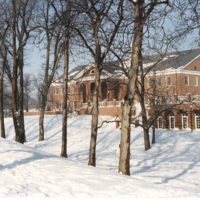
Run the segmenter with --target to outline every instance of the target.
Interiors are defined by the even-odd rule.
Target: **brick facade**
[[[156,92],[157,99],[161,98],[156,108],[161,109],[168,104],[169,106],[182,101],[181,105],[177,105],[175,109],[164,112],[159,118],[157,124],[157,128],[165,128],[169,129],[173,128],[186,129],[184,128],[200,129],[200,118],[199,114],[200,100],[200,56],[195,55],[193,59],[186,62],[185,66],[174,69],[173,66],[165,70],[158,70],[155,72],[150,72],[145,79],[145,90],[151,93],[153,92],[151,80],[156,80],[156,91],[154,87],[154,92]],[[99,92],[99,115],[121,116],[121,103],[125,95],[127,78],[123,76],[117,77],[108,75],[107,71],[103,71],[101,75],[101,84]],[[81,74],[77,80],[73,80],[69,82],[69,86],[68,93],[69,97],[68,104],[70,111],[76,110],[81,114],[91,114],[92,106],[92,96],[95,74],[94,68],[91,65],[86,72]],[[51,84],[50,91],[51,102],[50,109],[52,111],[62,111],[62,105],[63,97],[62,90],[63,86],[62,81],[57,80],[57,81]],[[145,101],[150,118],[152,113],[151,97],[147,95],[145,97]],[[137,112],[138,98],[136,94],[132,111],[133,117]]]

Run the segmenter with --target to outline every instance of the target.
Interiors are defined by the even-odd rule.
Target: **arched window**
[[[184,129],[188,128],[188,118],[187,113],[183,113],[182,116],[182,129]]]
[[[81,94],[83,103],[87,102],[86,101],[86,87],[84,83],[82,83],[80,87],[81,92],[80,90]]]
[[[95,87],[95,83],[93,81],[90,86],[91,98],[91,102],[93,99],[93,98]]]
[[[107,99],[107,84],[104,80],[101,84],[101,89],[102,97],[102,101]]]
[[[119,98],[119,92],[120,90],[119,83],[117,80],[114,84],[114,100],[115,98],[118,102]]]
[[[171,112],[169,118],[169,123],[170,127],[169,125],[170,129],[174,129],[175,127],[175,119],[174,114],[175,113]]]
[[[195,122],[196,125],[196,129],[200,129],[200,113],[196,113],[195,120],[196,124]]]

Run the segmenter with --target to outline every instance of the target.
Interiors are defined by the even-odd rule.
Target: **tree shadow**
[[[181,135],[178,135],[173,141],[172,139],[168,140],[168,138],[173,137],[172,135],[162,138],[161,135],[157,134],[157,143],[152,146],[152,149],[156,148],[156,150],[151,152],[152,153],[148,153],[150,150],[148,152],[144,152],[143,157],[144,155],[145,159],[141,159],[136,166],[141,168],[138,170],[134,170],[134,166],[131,166],[132,170],[131,170],[133,175],[136,174],[148,173],[157,171],[158,175],[161,179],[162,178],[161,182],[155,182],[158,184],[163,184],[167,183],[172,180],[175,179],[182,177],[195,167],[200,161],[200,157],[196,157],[199,156],[194,152],[198,151],[199,153],[199,149],[195,149],[194,142],[188,141],[186,139],[186,142],[184,146],[184,148],[180,148],[180,140]],[[159,170],[163,172],[165,172],[166,176],[161,178],[162,174],[162,172],[160,176],[159,174]],[[176,168],[176,163],[180,164],[180,167]],[[163,145],[167,142],[170,142],[167,146]],[[170,169],[170,167],[171,163],[172,165]],[[184,137],[183,140],[184,142]],[[186,160],[184,159],[187,158]]]
[[[0,165],[0,171],[2,171],[8,169],[12,169],[18,166],[27,164],[31,162],[36,162],[34,161],[39,160],[51,158],[58,158],[58,156],[46,154],[43,154],[31,151],[25,150],[8,150],[4,152],[6,153],[11,152],[15,153],[17,152],[24,153],[22,152],[27,153],[28,153],[32,156],[25,158],[24,158],[20,160],[16,160],[12,163],[4,165]]]

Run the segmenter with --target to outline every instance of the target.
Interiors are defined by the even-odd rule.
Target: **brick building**
[[[145,57],[143,62],[144,73],[148,72],[144,79],[145,91],[147,92],[145,95],[145,104],[149,117],[151,119],[153,107],[158,111],[168,107],[174,107],[162,113],[157,120],[157,128],[162,128],[175,129],[173,128],[185,129],[189,128],[194,129],[200,129],[200,50],[198,49],[184,51],[171,53],[166,54],[162,60],[151,69],[151,68],[159,58],[158,56]],[[121,116],[121,103],[125,95],[127,79],[122,69],[121,65],[117,62],[105,63],[101,76],[101,83],[99,95],[99,115]],[[94,66],[91,62],[89,65],[79,66],[72,70],[69,75],[69,85],[68,90],[69,98],[68,103],[69,111],[77,110],[81,114],[90,114],[92,107],[92,98],[94,89],[95,71]],[[63,95],[63,80],[61,76],[56,81],[52,83],[50,89],[51,103],[50,107],[51,111],[62,111]],[[140,120],[140,108],[138,95],[136,95],[132,111],[134,117]],[[129,62],[128,60],[124,62],[125,66],[124,69],[128,70]],[[138,80],[140,81],[142,77],[138,76]]]

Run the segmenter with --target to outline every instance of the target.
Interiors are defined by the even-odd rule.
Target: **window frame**
[[[162,86],[162,78],[161,77],[157,77],[156,79],[157,83],[157,86],[160,87]],[[159,83],[160,83],[160,84],[159,85]]]
[[[60,102],[56,101],[56,106],[55,104],[56,111],[59,110],[59,103]]]
[[[172,77],[170,76],[166,76],[166,86],[171,86],[172,84]],[[170,78],[170,84],[168,84],[168,78]]]
[[[73,110],[76,111],[77,109],[77,101],[75,99],[73,102]]]
[[[57,86],[55,89],[55,95],[58,95],[59,93],[59,88]]]
[[[75,84],[73,87],[73,93],[76,94],[76,89],[77,89]]]
[[[198,86],[198,77],[196,76],[194,76],[194,86]],[[195,78],[196,80],[196,85],[195,82]]]
[[[189,76],[186,76],[184,77],[184,83],[185,83],[185,86],[189,86]],[[186,83],[186,80],[187,80],[187,83]],[[186,79],[186,78],[188,78]]]
[[[174,114],[172,115],[171,113],[169,116],[169,126],[170,130],[174,130],[175,128],[175,118]],[[174,127],[172,129],[172,125],[171,121],[172,123],[171,119],[173,119],[173,123]]]
[[[153,88],[153,80],[154,79],[150,78],[148,80],[148,88]]]
[[[90,72],[90,74],[95,74],[95,70],[93,68]]]
[[[186,113],[183,113],[182,116],[182,129],[184,130],[188,128],[188,121],[188,117]],[[186,124],[187,126],[185,128],[184,125],[184,119],[186,119]]]
[[[200,114],[195,114],[195,128],[196,130],[200,130]],[[199,121],[198,124],[197,124],[197,118],[199,118],[198,120]],[[197,125],[199,125],[197,126]],[[199,127],[199,128],[198,128]]]
[[[163,125],[162,116],[159,116],[157,120],[157,129],[162,129],[163,127]],[[160,127],[160,122],[161,122],[161,126]],[[161,120],[161,121],[160,121],[160,120]]]

